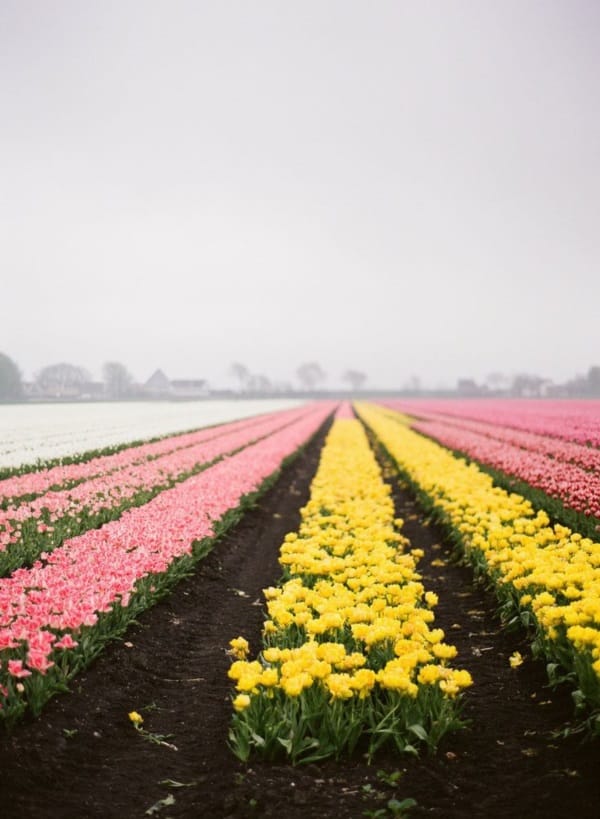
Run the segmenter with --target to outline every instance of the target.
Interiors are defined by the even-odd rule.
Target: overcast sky
[[[142,381],[158,366],[171,377],[206,377],[215,385],[226,385],[233,360],[277,380],[292,380],[300,362],[317,359],[335,386],[347,367],[366,371],[371,386],[400,387],[414,373],[428,386],[454,383],[461,376],[483,379],[490,371],[535,372],[561,381],[600,362],[600,2],[512,0],[439,2],[291,0],[260,1],[0,0],[0,350],[14,358],[28,378],[44,365],[64,360],[84,366],[99,378],[103,361],[119,359]]]

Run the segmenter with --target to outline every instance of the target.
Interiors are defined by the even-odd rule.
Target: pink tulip
[[[24,678],[30,676],[32,672],[24,668],[21,660],[8,660],[8,672],[12,677],[19,678]]]

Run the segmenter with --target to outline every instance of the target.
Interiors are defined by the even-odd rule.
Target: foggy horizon
[[[197,372],[180,372],[180,368],[175,368],[173,372],[159,366],[144,370],[141,375],[131,370],[126,361],[120,360],[118,363],[123,365],[132,378],[132,384],[143,385],[158,370],[162,371],[170,381],[183,380],[205,380],[209,389],[213,390],[256,391],[261,392],[296,391],[300,393],[307,391],[348,391],[357,392],[357,388],[352,388],[344,377],[345,371],[324,372],[324,376],[314,388],[308,388],[297,375],[297,367],[277,377],[273,376],[264,368],[248,369],[249,376],[266,376],[271,385],[255,388],[249,388],[240,382],[231,371],[231,365],[225,368],[221,374],[217,373],[214,382]],[[413,391],[455,391],[460,380],[475,381],[479,387],[488,384],[492,390],[507,391],[518,376],[539,377],[560,386],[580,378],[585,379],[591,367],[581,367],[576,371],[568,374],[562,379],[551,379],[543,373],[522,370],[511,372],[491,370],[478,379],[470,373],[461,373],[454,382],[448,381],[431,382],[415,372],[399,383],[385,385],[375,384],[366,370],[358,371],[367,377],[358,391],[366,392],[380,390]],[[19,367],[23,382],[35,382],[43,367],[58,364],[68,364],[84,371],[89,375],[92,382],[100,382],[105,381],[101,366],[96,370],[92,370],[72,357],[67,360],[50,362],[28,373]],[[496,377],[499,383],[493,384]],[[244,363],[240,361],[231,364]]]
[[[235,360],[275,381],[297,382],[295,371],[304,361],[317,361],[329,377],[323,386],[338,387],[345,369],[358,369],[368,376],[365,389],[398,389],[416,375],[427,388],[453,387],[460,377],[483,382],[490,373],[534,373],[562,383],[600,363],[599,300],[600,125],[598,33],[600,6],[592,2],[410,2],[170,3],[154,1],[92,4],[7,0],[0,5],[1,133],[0,263],[3,271],[1,349],[15,361],[28,381],[44,366],[64,361],[83,367],[97,380],[105,361],[121,361],[141,383],[159,367],[171,378],[204,378],[215,387],[234,385],[228,368]]]

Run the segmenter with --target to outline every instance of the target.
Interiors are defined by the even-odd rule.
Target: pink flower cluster
[[[413,424],[413,429],[434,439],[445,446],[462,452],[480,462],[521,480],[559,500],[568,508],[590,515],[600,517],[600,474],[588,472],[571,463],[556,460],[538,452],[533,452],[511,444],[504,440],[498,440],[465,428],[435,421],[424,421]]]
[[[7,499],[14,503],[19,497],[39,495],[53,487],[58,488],[64,485],[72,486],[76,483],[96,477],[105,476],[122,469],[139,464],[151,459],[160,457],[178,450],[195,445],[223,434],[247,427],[263,421],[265,416],[261,415],[213,427],[205,428],[194,432],[175,435],[150,443],[139,446],[129,447],[111,455],[99,456],[84,462],[57,466],[14,476],[0,481],[0,498]],[[278,413],[282,418],[288,415],[291,419],[297,415],[298,409]]]
[[[575,443],[561,439],[518,430],[489,423],[469,420],[420,409],[418,413],[418,418],[427,421],[435,421],[450,425],[501,441],[561,461],[575,464],[589,471],[600,471],[600,449]]]
[[[600,447],[600,400],[498,399],[472,399],[464,400],[442,399],[424,400],[399,400],[383,402],[388,406],[401,412],[419,416],[421,411],[441,413],[447,416],[476,420],[500,426],[504,426],[571,441],[584,445],[590,444],[595,447]]]
[[[71,539],[28,569],[19,569],[10,577],[0,580],[0,649],[8,650],[26,647],[21,662],[5,652],[1,672],[19,678],[31,671],[43,673],[53,665],[52,652],[56,649],[68,650],[76,645],[77,630],[84,625],[94,626],[99,615],[118,603],[126,607],[139,579],[151,574],[162,574],[178,556],[191,553],[193,543],[213,534],[215,523],[229,510],[237,507],[244,495],[253,491],[311,436],[333,411],[334,405],[328,402],[306,408],[298,418],[261,440],[157,496],[146,505],[127,510],[120,519]]]
[[[103,510],[120,506],[141,491],[161,487],[198,466],[247,445],[252,441],[266,435],[306,414],[308,408],[303,407],[282,413],[272,413],[251,422],[237,423],[203,431],[200,442],[189,443],[190,436],[184,436],[189,440],[186,446],[142,461],[135,455],[122,467],[82,482],[71,488],[55,491],[47,491],[30,502],[9,506],[0,512],[0,551],[23,540],[22,523],[30,519],[39,521],[37,529],[41,533],[52,530],[57,521],[69,517],[76,525],[83,514],[97,514]]]
[[[352,407],[351,402],[347,401],[343,401],[338,407],[335,414],[335,420],[344,419],[354,419],[355,417]]]

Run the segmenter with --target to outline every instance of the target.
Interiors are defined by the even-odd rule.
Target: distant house
[[[171,389],[170,381],[161,369],[157,369],[144,384],[144,392],[152,397],[167,397],[170,395]]]
[[[186,399],[202,398],[209,395],[209,391],[208,382],[204,379],[180,379],[170,380],[161,369],[157,369],[150,377],[143,386],[144,393],[150,397],[157,398]]]
[[[23,392],[26,398],[31,399],[31,398],[36,399],[42,397],[42,390],[38,384],[34,381],[23,381],[22,384]]]

